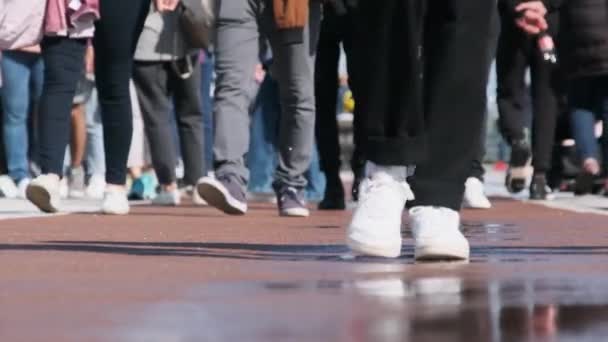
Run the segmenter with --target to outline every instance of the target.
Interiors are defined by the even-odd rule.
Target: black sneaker
[[[229,215],[244,215],[247,211],[247,206],[246,193],[242,184],[240,183],[235,175],[221,175],[216,178],[208,177],[201,179],[197,185],[197,190],[201,198],[205,200],[209,205],[214,207]]]
[[[594,183],[596,176],[583,170],[577,175],[575,183],[574,190],[575,195],[584,195],[589,194],[593,192]]]
[[[320,210],[345,210],[346,207],[345,202],[344,193],[344,189],[341,181],[339,177],[328,177],[327,183],[323,200],[319,203],[318,208]]]
[[[505,183],[507,190],[512,193],[518,193],[524,190],[526,184],[526,180],[529,175],[529,166],[531,158],[531,150],[527,140],[523,139],[521,140],[513,141],[511,145],[512,151],[506,178]]]
[[[275,183],[273,186],[276,194],[279,213],[280,216],[293,217],[308,217],[310,214],[309,210],[306,206],[306,202],[304,199],[304,191],[290,186],[280,185]]]
[[[547,184],[547,180],[545,175],[534,175],[534,176],[530,185],[530,200],[545,200],[549,199],[549,194],[550,196],[551,190]]]

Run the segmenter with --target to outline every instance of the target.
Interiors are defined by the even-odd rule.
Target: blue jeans
[[[214,77],[214,55],[205,51],[205,57],[201,67],[201,93],[203,117],[203,122],[204,142],[203,146],[204,152],[204,174],[206,174],[213,169],[213,147],[214,137],[212,113],[213,111],[213,96],[212,96]]]
[[[249,151],[247,155],[247,163],[250,174],[249,179],[248,190],[257,193],[273,193],[272,187],[273,177],[278,163],[277,154],[279,123],[281,110],[279,102],[278,83],[267,75],[260,87],[255,106],[252,113]],[[308,200],[319,201],[323,198],[325,187],[325,176],[321,173],[316,144],[313,148],[311,164],[305,175],[308,182],[306,189],[306,196]]]
[[[41,56],[37,54],[18,51],[4,51],[1,66],[3,85],[1,89],[2,103],[4,115],[3,120],[4,143],[5,147],[9,176],[16,182],[29,177],[28,149],[29,143],[27,118],[32,110],[32,104],[37,102],[42,91],[43,75],[43,65]]]
[[[94,175],[105,176],[105,170],[106,172],[104,149],[103,128],[100,109],[97,97],[97,90],[94,88],[90,97],[86,105],[86,125],[87,133],[86,156],[85,154],[86,162],[87,175],[89,178]]]
[[[569,101],[571,109],[571,125],[576,144],[578,154],[581,161],[590,158],[603,161],[604,170],[608,169],[608,76],[579,79],[572,82],[569,94]],[[597,120],[602,120],[603,124],[602,149],[601,156],[595,134],[595,124]]]

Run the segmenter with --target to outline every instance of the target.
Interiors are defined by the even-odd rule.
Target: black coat
[[[608,0],[564,0],[560,10],[560,32],[557,42],[560,60],[566,77],[573,78],[604,75],[608,75]]]

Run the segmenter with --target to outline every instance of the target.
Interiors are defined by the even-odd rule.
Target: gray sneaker
[[[237,177],[233,175],[221,175],[216,178],[208,177],[202,178],[197,185],[196,189],[202,199],[206,201],[210,205],[230,215],[244,215],[247,211],[247,201],[244,186],[239,183]]]
[[[304,198],[304,190],[298,190],[293,187],[283,185],[275,184],[274,188],[277,198],[277,202],[280,216],[293,217],[308,217],[310,214],[309,210],[306,206],[306,202]]]

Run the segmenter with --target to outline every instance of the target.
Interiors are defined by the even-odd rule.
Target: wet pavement
[[[228,218],[211,209],[138,207],[130,217],[107,217],[90,214],[0,221],[0,341],[389,341],[604,341],[608,339],[608,228],[608,216],[563,211],[529,203],[497,200],[492,211],[464,211],[462,228],[472,244],[472,257],[469,263],[414,263],[409,228],[405,223],[403,256],[395,260],[350,256],[342,240],[348,213],[315,213],[311,219],[279,219],[271,205],[256,204],[249,216]]]

